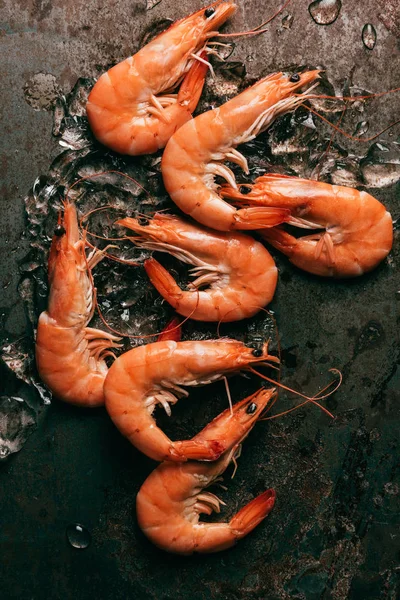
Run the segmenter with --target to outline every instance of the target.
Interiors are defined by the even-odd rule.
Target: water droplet
[[[353,135],[359,137],[363,135],[367,132],[369,128],[369,124],[368,121],[361,121],[356,124],[356,126]]]
[[[53,116],[53,125],[52,132],[54,136],[58,136],[62,133],[66,111],[65,103],[64,98],[58,97],[55,102]]]
[[[384,485],[384,489],[387,494],[392,495],[398,495],[399,491],[399,487],[397,483],[389,482]]]
[[[121,314],[121,318],[124,322],[128,322],[129,320],[130,314],[129,309],[125,309]]]
[[[233,61],[229,62],[226,62],[221,65],[218,70],[222,75],[228,79],[232,77],[235,78],[239,78],[243,79],[246,74],[246,67],[244,63],[237,61]]]
[[[2,460],[8,457],[10,453],[10,449],[6,446],[0,446],[0,460]]]
[[[366,185],[370,187],[377,188],[386,187],[392,185],[400,180],[400,144],[393,142],[385,142],[386,146],[379,143],[373,144],[368,151],[367,155],[360,161],[360,165],[363,178]]]
[[[9,455],[20,450],[25,443],[28,437],[32,432],[36,425],[36,420],[34,412],[25,402],[22,398],[4,396],[0,398],[0,461],[7,459]]]
[[[89,531],[82,525],[78,523],[72,523],[67,526],[66,531],[66,535],[69,542],[74,548],[81,549],[85,549],[90,545],[91,541],[91,535]]]
[[[330,182],[335,185],[338,185],[350,187],[355,187],[360,184],[360,179],[359,166],[357,161],[353,159],[349,158],[335,160],[334,166],[330,174]]]
[[[365,24],[362,30],[362,40],[364,44],[364,45],[367,49],[372,50],[375,46],[377,40],[377,36],[376,31],[372,24],[367,23],[369,24]]]
[[[385,340],[385,333],[380,323],[376,321],[370,321],[365,325],[361,331],[357,341],[355,345],[354,354],[355,356],[369,350],[378,348],[382,346]]]
[[[316,137],[315,129],[310,128],[308,120],[305,127],[303,127],[303,121],[300,117],[300,114],[295,115],[289,114],[284,116],[271,127],[268,133],[268,142],[271,154],[274,156],[278,156],[294,154],[304,154],[308,152],[311,143]],[[306,114],[304,120],[308,119],[308,114]]]
[[[294,19],[293,15],[289,14],[287,14],[282,20],[281,27],[284,29],[291,29]]]
[[[162,1],[160,0],[146,0],[146,9],[147,11],[150,10],[156,6]]]
[[[329,25],[333,23],[337,18],[340,12],[342,4],[340,0],[316,0],[309,5],[309,12],[311,16],[316,23],[320,25]]]
[[[342,103],[334,99],[324,98],[324,96],[328,96],[335,97],[336,95],[335,89],[333,85],[327,78],[325,73],[322,73],[317,87],[312,94],[316,96],[311,99],[310,98],[310,102],[315,109],[319,112],[321,111],[331,113],[341,112],[343,109]],[[317,96],[323,96],[320,98]]]
[[[217,51],[217,52],[219,59],[224,61],[228,59],[232,54],[235,49],[236,46],[234,42],[227,42],[225,46],[221,47],[221,45],[214,49]],[[212,45],[212,41],[210,44]]]
[[[81,117],[86,116],[86,106],[89,94],[94,84],[94,79],[82,77],[80,77],[75,84],[72,90],[68,95],[68,111],[70,116],[76,116]]]

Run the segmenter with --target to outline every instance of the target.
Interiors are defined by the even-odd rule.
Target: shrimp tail
[[[166,301],[176,310],[178,309],[184,293],[170,274],[155,258],[149,258],[144,263],[144,268],[152,284]]]
[[[173,317],[167,324],[158,336],[157,341],[173,341],[177,342],[181,341],[182,331],[181,324],[181,320],[177,317]]]
[[[271,489],[268,489],[251,501],[238,512],[230,521],[229,525],[236,538],[239,539],[245,536],[250,532],[270,513],[275,503],[276,495],[275,490]]]
[[[199,56],[201,60],[195,60],[195,61],[186,75],[180,87],[177,99],[178,103],[179,104],[184,107],[192,114],[196,108],[201,96],[207,73],[209,67],[206,60],[207,58],[207,54],[204,50]]]
[[[295,250],[298,240],[293,236],[280,227],[275,227],[265,231],[259,232],[261,237],[275,248],[283,252],[286,256],[290,257]]]
[[[285,208],[265,207],[253,207],[237,210],[234,215],[234,221],[232,229],[237,230],[249,230],[271,228],[289,220],[291,211]]]
[[[170,450],[170,459],[176,461],[196,460],[207,461],[216,461],[226,449],[218,440],[205,440],[199,441],[191,439],[193,440],[178,441],[174,442]]]

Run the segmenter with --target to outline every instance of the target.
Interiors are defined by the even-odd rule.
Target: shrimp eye
[[[65,228],[60,224],[57,224],[54,231],[54,236],[55,234],[58,238],[59,237],[63,236],[66,232]]]
[[[138,224],[142,226],[145,226],[149,224],[149,219],[145,218],[146,217],[142,217],[138,219]]]
[[[242,186],[239,187],[239,192],[244,195],[250,193],[251,189],[251,188],[242,185]]]
[[[215,12],[215,9],[213,8],[208,8],[206,9],[204,14],[206,18],[208,18],[212,16]]]
[[[253,350],[252,353],[254,357],[261,357],[263,354],[263,350],[259,348],[257,348]]]
[[[251,403],[250,403],[246,410],[246,413],[249,414],[253,414],[255,413],[257,409],[257,405],[253,402]]]
[[[298,73],[293,73],[289,79],[290,82],[296,83],[300,81],[300,75]]]

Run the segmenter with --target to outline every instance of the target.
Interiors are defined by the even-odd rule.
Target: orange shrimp
[[[157,404],[162,405],[167,413],[171,414],[170,404],[175,404],[180,397],[188,396],[188,392],[181,387],[204,385],[220,379],[226,374],[238,373],[253,364],[268,361],[279,362],[278,358],[268,355],[268,344],[256,349],[247,347],[242,343],[231,339],[188,341],[179,342],[169,341],[157,342],[135,348],[120,356],[111,366],[104,384],[104,389],[106,408],[111,418],[117,427],[141,452],[156,460],[185,461],[189,459],[206,460],[216,460],[225,449],[222,439],[207,440],[197,439],[172,442],[156,424],[152,414]]]
[[[313,274],[341,278],[358,276],[375,268],[390,252],[393,241],[393,225],[391,215],[381,203],[367,192],[345,187],[283,175],[267,174],[255,180],[254,185],[241,186],[240,191],[228,186],[223,187],[220,195],[232,199],[237,203],[252,206],[264,206],[290,209],[290,215],[287,224],[300,228],[325,230],[304,237],[296,238],[281,228],[259,231],[260,235],[273,246],[287,255],[292,263],[300,268]]]
[[[48,264],[50,291],[47,311],[42,312],[39,318],[36,341],[36,361],[39,375],[52,392],[58,399],[81,406],[94,407],[104,404],[103,385],[108,369],[105,360],[105,356],[114,356],[110,349],[117,347],[119,338],[109,333],[87,326],[94,313],[94,290],[89,271],[103,258],[103,252],[97,250],[86,256],[85,251],[85,242],[80,239],[75,205],[65,202],[63,218],[56,227],[51,246]]]
[[[218,28],[236,11],[236,4],[229,2],[214,3],[177,22],[146,45],[134,55],[113,67],[100,77],[90,93],[87,104],[87,114],[90,126],[96,138],[106,146],[122,154],[137,155],[152,153],[164,147],[171,135],[186,122],[190,120],[200,98],[208,66],[206,59],[207,41],[218,34]],[[171,92],[182,82],[178,94]]]
[[[165,186],[172,199],[182,211],[204,225],[220,231],[255,229],[274,226],[285,221],[289,214],[287,209],[277,208],[255,207],[237,210],[222,199],[218,193],[218,185],[214,182],[215,176],[223,177],[232,187],[237,188],[234,173],[221,162],[228,160],[239,165],[248,174],[248,166],[245,157],[236,150],[237,145],[251,140],[268,127],[276,117],[295,108],[307,99],[307,94],[294,94],[295,91],[317,79],[320,71],[316,70],[291,75],[276,73],[263,79],[220,107],[202,114],[184,125],[170,139],[163,154],[161,168]]]
[[[128,218],[120,219],[117,223],[134,231],[139,235],[130,239],[138,246],[171,254],[184,262],[194,265],[190,272],[197,277],[189,286],[190,291],[182,291],[170,273],[154,258],[146,261],[144,265],[152,283],[167,302],[180,314],[195,320],[227,322],[251,317],[272,300],[277,282],[277,269],[271,256],[261,243],[248,236],[238,233],[217,233],[185,221],[177,217],[159,213],[151,220]],[[204,290],[199,290],[204,286],[209,286]]]
[[[214,494],[203,490],[219,480],[231,462],[238,454],[241,443],[251,430],[276,391],[263,389],[234,405],[232,413],[227,409],[192,439],[205,440],[220,438],[226,440],[227,452],[215,463],[203,463],[192,461],[179,464],[164,462],[151,473],[142,486],[137,496],[136,507],[139,526],[150,541],[160,548],[169,552],[185,555],[216,552],[230,548],[238,541],[252,531],[271,511],[275,502],[275,491],[271,488],[255,498],[237,513],[229,522],[209,523],[199,521],[200,513],[210,514],[214,511],[220,513],[220,504],[225,504]]]
[[[180,324],[180,320],[176,317],[173,317],[167,324],[158,336],[156,341],[166,341],[170,340],[178,342],[181,340],[182,333],[182,329]]]

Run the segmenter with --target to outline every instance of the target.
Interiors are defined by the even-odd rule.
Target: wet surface
[[[7,79],[2,107],[7,121],[1,156],[5,176],[2,197],[2,307],[2,379],[4,386],[0,417],[0,445],[7,460],[0,463],[2,517],[0,543],[8,568],[0,578],[9,598],[41,598],[45,588],[49,598],[135,598],[340,599],[395,599],[399,593],[399,483],[398,479],[399,375],[398,305],[394,301],[400,286],[398,236],[390,257],[372,273],[355,281],[333,282],[302,273],[273,251],[281,275],[272,307],[280,331],[284,383],[311,395],[328,382],[330,366],[340,368],[345,378],[341,389],[325,403],[336,416],[335,422],[313,407],[257,425],[245,444],[235,479],[227,479],[228,491],[221,494],[227,505],[222,514],[229,517],[252,497],[268,487],[276,488],[277,504],[266,522],[234,549],[219,555],[184,559],[157,552],[138,530],[134,512],[135,494],[154,465],[123,440],[102,410],[84,411],[52,401],[36,377],[32,356],[32,341],[38,313],[46,304],[47,282],[43,264],[64,190],[77,178],[112,168],[126,172],[146,186],[149,196],[132,182],[113,174],[73,188],[81,212],[111,201],[121,210],[152,213],[156,196],[167,207],[160,179],[158,156],[130,159],[116,157],[94,143],[86,127],[83,102],[97,74],[136,49],[140,39],[163,21],[180,17],[189,10],[165,0],[160,2],[116,3],[111,10],[100,2],[42,5],[21,1],[17,12],[6,2],[1,30]],[[238,39],[227,65],[215,60],[216,82],[209,81],[200,109],[215,105],[239,92],[246,81],[279,68],[294,70],[305,63],[327,69],[322,92],[357,95],[398,87],[399,59],[395,29],[384,26],[373,1],[357,6],[343,5],[334,23],[321,27],[312,19],[306,3],[289,5],[263,38]],[[365,186],[390,209],[395,220],[399,217],[399,138],[395,128],[370,143],[350,141],[337,133],[327,153],[332,130],[304,108],[286,117],[245,148],[253,177],[266,170],[318,178],[337,184]],[[143,269],[108,264],[95,272],[101,307],[111,322],[119,322],[131,332],[155,332],[169,319],[170,311],[147,286]],[[184,438],[195,433],[227,405],[223,383],[194,391],[174,408],[171,420],[160,413],[159,421],[171,436]],[[365,139],[381,130],[398,117],[399,97],[391,94],[378,100],[351,102],[339,126]],[[263,21],[276,7],[262,7],[254,0],[240,8],[229,30],[242,30]],[[261,315],[251,322],[220,329],[243,339],[276,334],[269,319]],[[336,123],[344,108],[328,101],[316,101],[314,107]],[[254,390],[257,382],[234,379],[230,386],[235,400]],[[101,213],[90,221],[91,227],[112,235],[115,212],[103,220]],[[184,338],[215,336],[215,328],[189,323]],[[372,51],[363,45],[360,32],[371,23],[378,40]],[[160,257],[184,282],[188,273],[171,259]],[[140,261],[145,257],[126,244],[119,251]],[[281,394],[278,407],[284,411],[294,403],[293,397]],[[396,20],[390,4],[387,17]],[[47,110],[55,103],[55,117]]]

